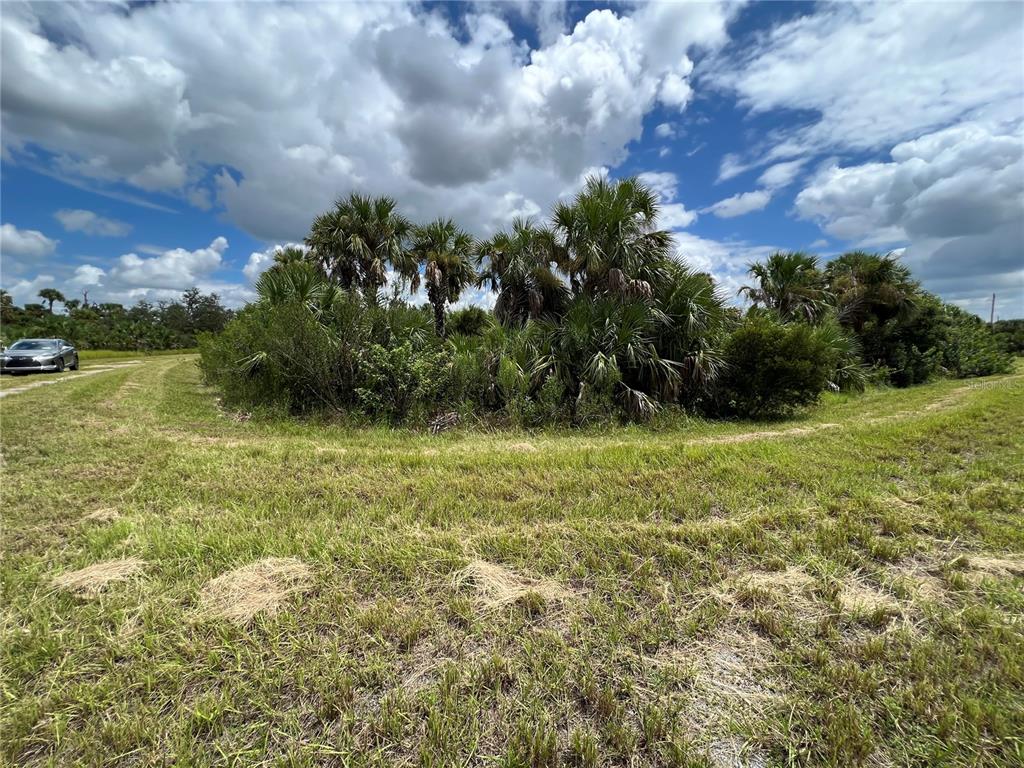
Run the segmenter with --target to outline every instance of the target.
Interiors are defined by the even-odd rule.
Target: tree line
[[[37,293],[44,303],[28,303],[18,307],[8,292],[0,290],[0,333],[3,343],[8,344],[20,338],[53,337],[66,339],[81,349],[102,349],[147,351],[196,347],[198,334],[221,332],[233,315],[232,310],[225,308],[216,293],[204,294],[195,288],[184,291],[180,300],[154,303],[140,301],[129,308],[117,303],[89,303],[87,299],[66,298],[59,290],[46,287]],[[63,305],[64,313],[54,312],[54,303]]]
[[[750,284],[742,289],[752,305],[745,313],[731,306],[711,276],[690,269],[676,255],[672,234],[658,227],[658,195],[635,178],[616,181],[594,176],[572,200],[558,203],[546,220],[519,219],[489,239],[477,240],[447,217],[417,226],[402,215],[391,198],[352,194],[313,220],[304,248],[284,249],[257,282],[258,300],[241,311],[220,335],[202,340],[202,366],[207,379],[221,388],[228,404],[296,412],[329,411],[396,422],[451,414],[531,425],[563,421],[577,424],[608,417],[643,420],[670,406],[716,415],[775,416],[813,402],[826,390],[860,389],[870,381],[906,386],[940,375],[975,376],[1010,370],[1011,360],[982,321],[924,291],[895,256],[852,251],[824,264],[811,253],[778,253],[750,267]],[[451,309],[468,289],[486,287],[497,295],[493,311]],[[424,289],[426,306],[412,307],[401,293]]]

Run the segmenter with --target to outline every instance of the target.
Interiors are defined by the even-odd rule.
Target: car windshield
[[[56,342],[51,340],[22,340],[13,344],[10,348],[12,350],[42,350],[56,347]]]

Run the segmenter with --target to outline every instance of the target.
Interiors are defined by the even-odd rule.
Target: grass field
[[[304,423],[263,423],[222,413],[199,379],[194,359],[177,355],[17,393],[2,400],[4,590],[2,744],[7,763],[21,765],[544,766],[1023,765],[1024,752],[1024,378],[1019,375],[828,399],[801,420],[770,424],[683,423],[657,430],[633,427],[596,432],[415,434]]]

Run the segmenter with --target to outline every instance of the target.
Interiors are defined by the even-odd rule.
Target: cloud
[[[799,174],[805,163],[805,158],[793,161],[778,163],[771,166],[762,173],[758,180],[758,184],[769,189],[781,189],[791,184]]]
[[[698,215],[695,211],[687,210],[682,203],[675,202],[677,195],[678,177],[672,172],[644,172],[637,175],[638,179],[653,190],[658,196],[660,200],[660,209],[658,225],[664,229],[671,230],[681,229],[689,226],[697,220]]]
[[[704,212],[709,212],[720,218],[732,218],[756,211],[763,210],[771,200],[773,194],[767,190],[756,190],[750,192],[740,193],[719,201],[705,209]]]
[[[718,183],[729,180],[749,170],[753,166],[743,163],[738,155],[734,153],[727,153],[721,158],[719,173],[717,179]]]
[[[21,230],[12,224],[4,223],[0,229],[0,254],[6,256],[38,258],[50,255],[54,252],[59,241],[47,237],[41,232],[37,230]]]
[[[11,296],[14,304],[39,303],[41,301],[38,293],[41,289],[54,287],[55,283],[55,276],[47,274],[43,274],[31,279],[23,279],[16,282],[7,289]]]
[[[1024,78],[1020,55],[1021,5],[1013,2],[920,4],[916,3],[865,2],[861,3],[825,3],[752,39],[741,49],[743,53],[715,56],[704,64],[701,83],[733,92],[744,107],[755,114],[779,112],[788,118],[751,149],[749,160],[733,156],[723,167],[722,179],[757,165],[823,153],[870,151],[959,122],[1020,120]]]
[[[828,233],[847,240],[874,236],[879,232],[889,232],[894,240],[922,237],[945,238],[986,233],[1007,222],[1018,220],[1024,207],[1024,136],[1019,131],[967,122],[896,145],[890,152],[892,160],[844,167],[834,163],[822,169],[796,197],[795,208],[801,217],[818,221]]]
[[[72,277],[67,281],[67,285],[82,289],[94,286],[102,286],[102,281],[106,274],[103,269],[90,264],[85,264],[77,266]]]
[[[655,129],[655,135],[660,138],[674,138],[676,135],[676,130],[674,124],[665,122],[658,124]]]
[[[963,123],[898,144],[891,150],[889,162],[874,162],[844,167],[834,163],[824,167],[796,197],[795,210],[799,216],[816,221],[831,236],[871,246],[907,245],[903,257],[928,288],[953,298],[972,299],[991,291],[989,287],[1001,284],[1001,276],[1018,274],[1024,265],[1024,137],[1019,128],[979,123]],[[1024,309],[1024,294],[1018,290],[1014,293],[1017,310]]]
[[[222,255],[229,245],[225,237],[216,237],[208,247],[191,251],[181,248],[169,250],[158,256],[143,258],[134,253],[122,255],[108,274],[115,283],[135,289],[160,289],[181,291],[198,284],[203,278],[217,270],[222,265]]]
[[[131,227],[128,223],[102,217],[92,211],[80,209],[60,209],[53,215],[66,231],[78,231],[91,235],[114,237],[121,237],[126,235],[131,231]]]
[[[257,4],[140,4],[128,7],[39,4],[5,8],[2,53],[4,150],[16,158],[35,145],[57,154],[56,167],[62,174],[168,193],[198,207],[223,209],[227,219],[259,239],[275,242],[301,239],[314,215],[352,189],[394,196],[417,221],[446,212],[480,235],[505,224],[512,210],[544,210],[588,168],[618,165],[642,133],[644,118],[659,104],[680,111],[691,99],[692,52],[715,50],[727,41],[726,26],[739,7],[722,3],[645,5],[617,10],[594,10],[568,30],[561,9],[480,4],[457,22],[421,5],[398,4],[281,4],[270,11]],[[530,20],[541,32],[537,48],[516,37],[505,15]]]
[[[966,119],[1001,119],[1020,116],[1024,77],[1020,54],[1022,13],[1020,3],[931,3],[826,3],[749,41],[740,56],[720,58],[705,68],[704,82],[735,93],[741,105],[756,113],[785,110],[816,114],[816,120],[789,121],[797,126],[776,131],[770,138],[771,151],[758,153],[758,163],[838,149],[872,150]]]
[[[711,273],[718,283],[724,295],[734,304],[741,304],[737,294],[744,281],[749,264],[756,261],[762,261],[779,248],[773,246],[752,244],[746,241],[738,240],[721,241],[705,238],[687,232],[678,232],[674,235],[677,246],[677,258],[695,270]]]

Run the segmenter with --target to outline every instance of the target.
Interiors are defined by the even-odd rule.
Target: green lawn
[[[909,390],[832,397],[801,420],[768,424],[683,423],[582,432],[425,434],[231,418],[200,383],[194,357],[170,356],[13,394],[0,401],[4,471],[2,752],[10,765],[544,766],[1022,765],[1024,743],[1024,376],[944,382]]]

